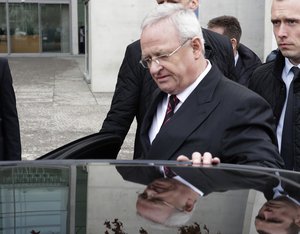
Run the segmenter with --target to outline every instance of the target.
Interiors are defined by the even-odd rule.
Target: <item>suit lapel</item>
[[[220,100],[214,96],[214,92],[217,85],[220,79],[220,73],[217,69],[213,68],[211,70],[186,100],[175,114],[167,124],[163,126],[152,143],[152,145],[147,155],[147,159],[160,159],[167,160],[172,158],[174,153],[180,148],[186,139],[199,125],[203,124],[210,114],[217,106],[219,104]]]
[[[143,149],[144,152],[147,152],[151,146],[148,133],[152,123],[154,115],[156,114],[158,104],[162,101],[164,96],[168,94],[161,92],[160,89],[156,89],[153,94],[152,99],[152,101],[146,114],[143,120],[141,130],[140,136],[141,138],[141,142]]]

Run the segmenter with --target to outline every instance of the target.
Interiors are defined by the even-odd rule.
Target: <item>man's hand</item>
[[[192,155],[192,159],[190,160],[187,156],[183,155],[178,156],[177,161],[182,162],[192,162],[193,167],[194,166],[203,165],[215,165],[220,164],[220,159],[217,157],[212,157],[211,153],[207,152],[204,153],[203,156],[198,152],[194,152]]]

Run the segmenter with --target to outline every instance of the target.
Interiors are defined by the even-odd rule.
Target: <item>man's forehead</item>
[[[299,15],[300,7],[300,1],[296,0],[292,0],[288,1],[273,1],[271,9],[271,14],[274,15],[284,15],[289,16],[292,14],[296,15],[295,16]]]

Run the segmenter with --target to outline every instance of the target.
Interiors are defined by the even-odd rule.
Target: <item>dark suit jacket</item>
[[[140,41],[135,41],[127,47],[123,61],[119,71],[118,78],[115,90],[110,109],[99,133],[107,133],[116,135],[120,137],[122,143],[125,138],[134,119],[136,117],[137,125],[136,136],[135,141],[134,158],[140,157],[142,150],[139,138],[142,121],[150,103],[150,97],[157,86],[153,80],[148,70],[143,68],[139,63],[141,56],[141,52]],[[236,80],[233,52],[229,39],[226,37],[211,31],[203,29],[203,35],[205,42],[205,52],[206,56],[212,63],[217,65],[224,74],[231,79]]]
[[[21,148],[20,137],[19,124],[16,106],[16,102],[14,90],[12,84],[12,79],[9,67],[8,62],[5,58],[0,58],[0,160],[21,160]]]
[[[144,159],[176,160],[179,155],[185,155],[190,156],[193,152],[198,151],[202,153],[206,152],[210,152],[215,156],[219,156],[222,163],[244,164],[248,164],[279,168],[283,166],[282,160],[279,155],[276,145],[276,136],[274,132],[273,116],[272,111],[268,103],[262,98],[248,89],[240,85],[225,78],[221,73],[218,68],[213,66],[209,72],[186,100],[167,124],[163,125],[156,137],[150,146],[148,131],[152,123],[153,116],[156,112],[157,105],[162,100],[163,92],[157,92],[147,114],[144,119],[141,132],[141,140],[144,152]]]
[[[232,48],[230,41],[227,37],[220,34],[207,29],[202,28],[203,37],[205,41],[205,57],[210,60],[212,64],[216,65],[223,74],[225,76],[231,80],[235,81],[239,80],[234,63],[234,56]]]
[[[247,87],[248,87],[250,78],[255,69],[262,64],[262,63],[259,57],[250,49],[241,43],[238,48],[239,58],[236,65],[236,72],[238,79],[237,78],[238,83],[239,83]]]

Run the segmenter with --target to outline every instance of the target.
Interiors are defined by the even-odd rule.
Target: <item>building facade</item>
[[[82,20],[83,14],[79,14],[81,18],[78,18],[78,6],[81,5],[82,0],[0,0],[0,54],[33,54],[48,53],[71,54],[78,54],[79,43],[78,40],[78,35],[80,24],[83,24],[84,20]]]

